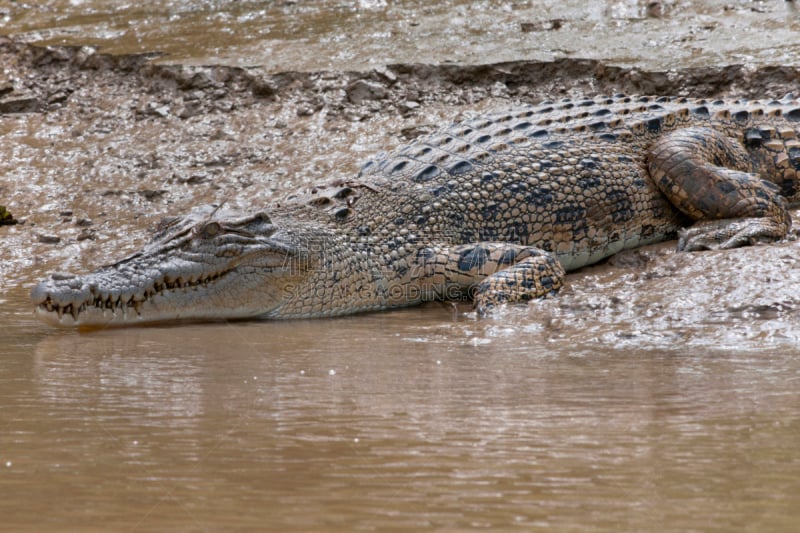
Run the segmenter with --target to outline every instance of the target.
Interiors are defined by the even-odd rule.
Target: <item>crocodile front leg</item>
[[[792,224],[786,200],[781,196],[779,188],[753,171],[756,167],[750,155],[741,143],[714,129],[701,127],[693,127],[670,132],[653,144],[648,155],[649,172],[657,186],[677,208],[697,222],[690,228],[680,233],[679,250],[726,249],[766,241],[773,241],[785,237]]]
[[[427,272],[430,285],[437,288],[434,292],[441,298],[450,300],[454,296],[467,294],[471,296],[479,314],[484,314],[500,303],[519,303],[554,294],[564,285],[565,270],[553,255],[538,248],[502,242],[482,242],[456,246],[452,248],[427,255]]]
[[[548,253],[535,248],[522,248],[521,254],[528,256],[513,264],[487,277],[477,286],[474,296],[474,306],[479,315],[484,315],[499,304],[528,302],[533,299],[555,294],[565,283],[565,270],[555,257]]]

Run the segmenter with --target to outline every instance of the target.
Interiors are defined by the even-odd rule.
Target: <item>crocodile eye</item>
[[[219,234],[221,230],[220,224],[216,222],[208,222],[203,228],[202,233],[204,237],[213,237]]]
[[[269,216],[266,212],[259,212],[254,215],[253,220],[257,222],[258,223],[266,224],[270,224],[271,220]]]

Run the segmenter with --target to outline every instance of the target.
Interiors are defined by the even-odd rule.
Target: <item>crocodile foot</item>
[[[556,294],[564,284],[565,278],[565,270],[555,257],[544,251],[527,249],[530,256],[485,278],[476,288],[474,296],[474,306],[479,316],[484,316],[499,305],[506,303],[523,303],[534,299]]]
[[[729,219],[705,221],[698,222],[689,228],[682,230],[679,234],[678,251],[690,251],[727,249],[779,240],[785,237],[788,230],[787,224],[764,218],[749,218],[745,219]]]

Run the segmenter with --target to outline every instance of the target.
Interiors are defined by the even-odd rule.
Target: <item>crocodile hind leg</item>
[[[457,246],[448,251],[444,263],[444,287],[458,287],[469,291],[479,314],[484,314],[490,309],[501,303],[511,303],[524,302],[556,293],[564,284],[565,271],[559,262],[553,255],[538,248],[508,243],[485,242]]]
[[[694,127],[674,131],[665,135],[653,144],[647,156],[650,175],[659,188],[678,209],[696,221],[694,225],[680,234],[679,249],[688,251],[731,248],[766,241],[773,241],[785,237],[792,224],[786,200],[781,196],[779,188],[754,172],[756,166],[743,144],[714,129],[701,127]]]

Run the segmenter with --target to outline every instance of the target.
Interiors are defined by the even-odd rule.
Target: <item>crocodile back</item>
[[[579,268],[624,249],[669,238],[685,220],[671,206],[648,177],[646,159],[649,145],[663,133],[685,126],[708,125],[739,138],[766,125],[793,131],[795,120],[800,119],[800,104],[792,100],[761,102],[618,96],[572,101],[549,102],[471,118],[421,138],[363,166],[358,181],[386,191],[379,199],[365,201],[359,209],[371,220],[361,219],[375,230],[381,225],[387,235],[404,230],[418,237],[455,244],[474,242],[517,242],[554,252],[567,269]]]

